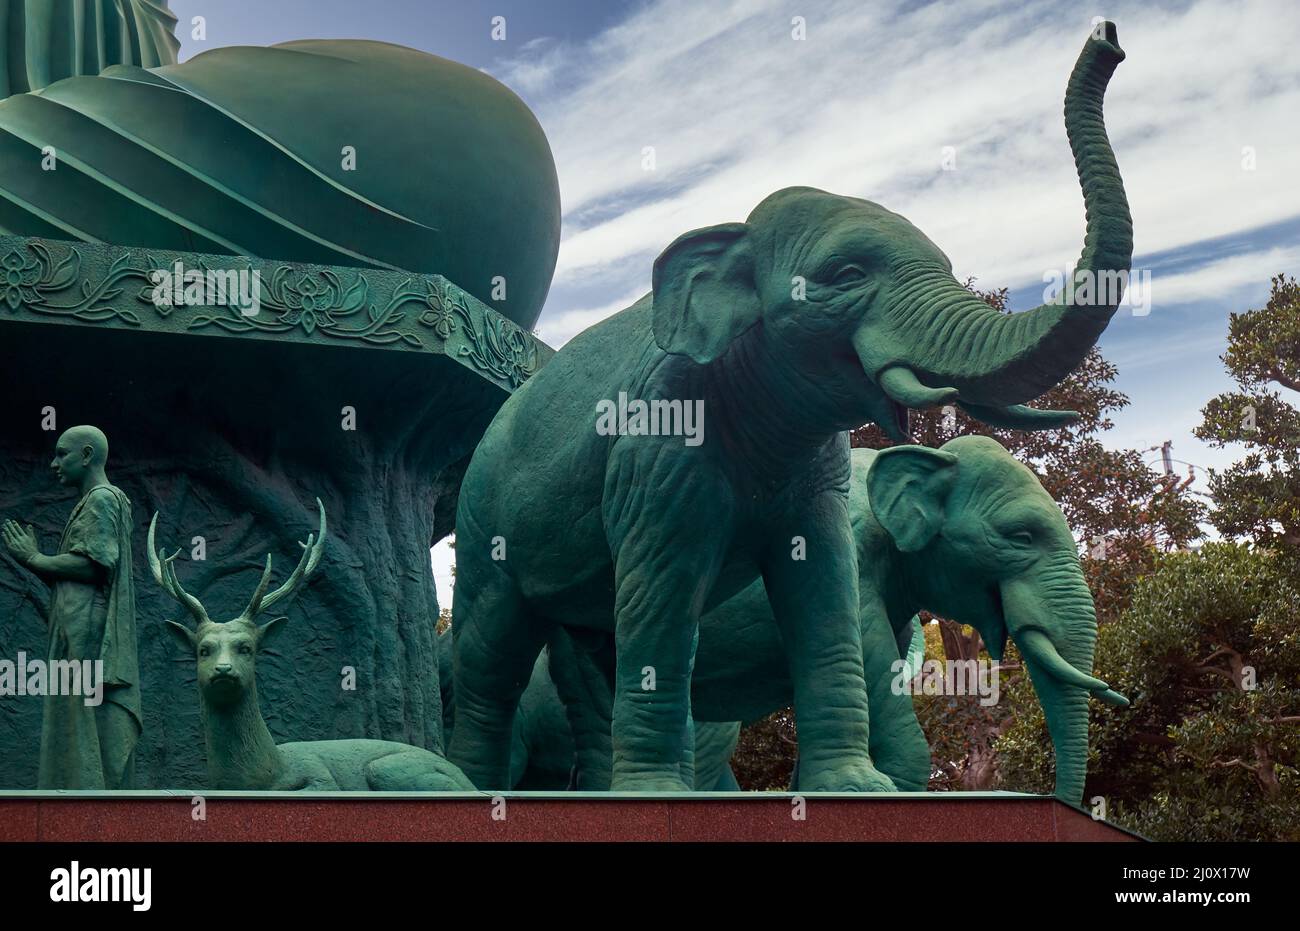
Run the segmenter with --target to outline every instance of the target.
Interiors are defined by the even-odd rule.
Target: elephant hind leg
[[[564,627],[557,627],[551,637],[548,670],[564,708],[574,742],[574,767],[570,784],[571,789],[590,791],[608,791],[611,785],[613,759],[612,728],[614,651],[612,635],[583,632],[583,642],[579,643]]]
[[[479,790],[509,790],[510,786],[510,761],[513,742],[513,722],[520,699],[549,632],[547,626],[530,613],[512,579],[498,567],[490,565],[460,573],[453,612],[453,672],[456,707],[454,728],[448,756]]]

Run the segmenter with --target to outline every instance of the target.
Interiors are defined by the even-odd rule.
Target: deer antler
[[[305,543],[299,543],[304,552],[295,570],[281,586],[270,593],[266,594],[271,575],[272,559],[268,553],[265,567],[258,585],[248,605],[239,617],[251,623],[259,613],[269,609],[281,600],[292,596],[316,568],[321,558],[326,531],[326,516],[322,502],[317,498],[320,519],[318,535],[309,534]]]
[[[170,556],[165,556],[155,547],[156,525],[159,513],[155,512],[151,521],[148,533],[147,544],[148,561],[153,575],[160,587],[186,608],[200,625],[210,621],[205,609],[198,599],[184,590],[175,573],[173,563],[181,551],[180,547]]]

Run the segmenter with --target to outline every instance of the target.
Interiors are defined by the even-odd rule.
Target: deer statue
[[[308,535],[299,564],[283,584],[268,594],[273,560],[269,554],[259,583],[243,613],[228,622],[212,622],[200,600],[181,587],[173,564],[180,551],[166,557],[154,546],[158,513],[154,514],[148,533],[148,562],[159,586],[188,610],[196,622],[194,630],[168,619],[168,629],[195,655],[210,787],[218,789],[352,791],[462,791],[474,789],[462,772],[439,754],[408,744],[374,739],[339,739],[276,744],[260,712],[254,663],[257,652],[288,618],[276,617],[259,626],[257,616],[293,596],[320,563],[326,531],[325,509],[317,498],[320,514],[319,535]]]

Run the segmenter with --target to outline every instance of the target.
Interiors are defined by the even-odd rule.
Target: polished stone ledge
[[[1141,838],[1050,797],[1007,793],[902,793],[893,795],[753,793],[688,794],[478,793],[427,795],[411,793],[291,793],[210,792],[199,795],[180,792],[136,791],[120,793],[44,791],[0,794],[0,841],[88,842],[105,841],[867,841],[897,842],[920,841],[1135,841]],[[196,820],[197,798],[203,798],[204,820]],[[795,819],[796,799],[803,799],[803,820]]]

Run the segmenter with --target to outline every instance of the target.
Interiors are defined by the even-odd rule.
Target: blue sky
[[[374,38],[408,45],[483,68],[510,86],[533,107],[550,139],[561,181],[564,227],[559,266],[538,332],[554,346],[648,291],[653,257],[678,234],[697,227],[741,218],[769,192],[798,183],[871,199],[907,216],[949,255],[959,276],[973,275],[986,287],[1008,286],[1017,310],[1043,301],[1045,277],[1071,266],[1081,247],[1085,219],[1061,119],[1061,100],[1069,71],[1096,14],[1116,21],[1127,56],[1107,92],[1107,123],[1131,200],[1136,236],[1135,269],[1151,273],[1149,313],[1121,309],[1102,339],[1103,353],[1120,367],[1118,387],[1133,400],[1106,439],[1111,446],[1147,448],[1172,439],[1175,458],[1206,466],[1226,465],[1241,451],[1209,449],[1190,436],[1205,400],[1231,387],[1221,363],[1229,312],[1263,305],[1273,273],[1300,274],[1300,115],[1300,5],[1289,0],[1245,0],[1228,10],[1212,0],[1121,2],[889,2],[882,0],[283,0],[171,0],[181,22],[182,60],[211,47],[326,37]],[[206,17],[207,41],[193,41],[189,25],[196,14]],[[491,17],[506,17],[506,41],[491,39]],[[806,39],[791,36],[794,16],[805,17]],[[955,170],[941,170],[945,146],[955,153]],[[642,167],[646,147],[655,149],[655,170]]]

